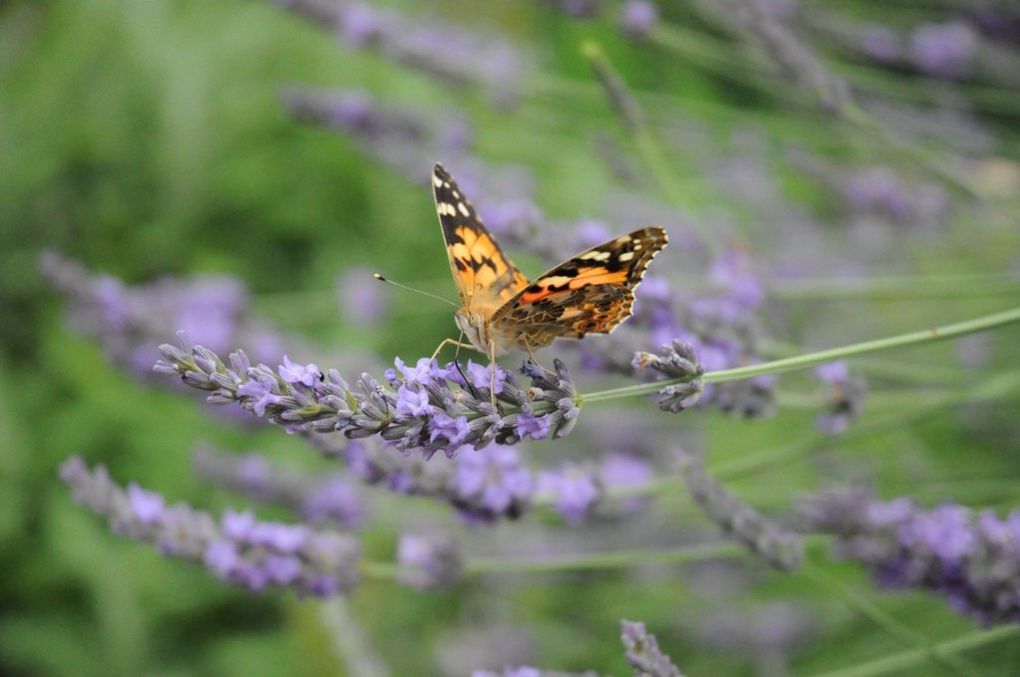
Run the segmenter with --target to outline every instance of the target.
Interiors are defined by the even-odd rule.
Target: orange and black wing
[[[432,180],[436,207],[439,217],[454,279],[462,304],[470,310],[472,306],[496,308],[512,298],[528,284],[527,280],[506,256],[485,227],[470,201],[461,192],[456,182],[440,163],[435,163]]]
[[[635,290],[653,257],[666,246],[668,240],[665,230],[659,227],[647,227],[588,249],[552,269],[527,286],[496,312],[491,323],[519,346],[526,344],[535,347],[546,345],[557,337],[579,338],[589,333],[608,333],[631,314]]]

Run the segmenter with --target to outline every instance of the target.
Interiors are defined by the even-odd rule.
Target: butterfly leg
[[[495,385],[497,365],[495,361],[495,345],[494,341],[490,339],[489,344],[489,351],[490,387],[490,400],[493,407],[497,407],[496,402]]]
[[[435,359],[442,349],[444,347],[451,344],[460,347],[469,348],[473,348],[472,344],[467,344],[451,338],[446,338],[439,344],[432,354],[431,359]]]
[[[542,369],[545,373],[550,375],[554,375],[554,373],[544,366],[537,358],[534,353],[532,348],[528,342],[526,336],[523,339],[524,346],[528,354],[531,361]]]

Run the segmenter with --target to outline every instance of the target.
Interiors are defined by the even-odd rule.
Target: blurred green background
[[[48,247],[131,283],[208,272],[235,274],[248,284],[256,306],[318,346],[369,349],[382,361],[425,354],[453,329],[447,307],[396,295],[390,323],[370,331],[345,322],[335,301],[334,278],[353,264],[378,269],[403,282],[453,296],[428,190],[378,162],[341,134],[294,121],[281,104],[281,89],[296,84],[364,89],[383,100],[428,111],[457,111],[474,122],[476,154],[493,162],[520,162],[536,172],[538,201],[553,218],[578,218],[599,212],[594,200],[615,181],[594,143],[606,134],[630,153],[626,137],[580,53],[582,40],[598,39],[647,106],[655,129],[667,139],[676,188],[690,212],[707,222],[719,211],[737,223],[764,261],[793,245],[778,239],[759,204],[702,173],[708,157],[743,161],[774,177],[784,197],[832,227],[829,257],[840,258],[839,197],[788,166],[791,143],[839,164],[888,159],[876,145],[814,107],[784,100],[784,88],[723,74],[710,56],[701,61],[620,38],[610,20],[579,21],[531,3],[403,2],[403,10],[502,34],[531,51],[538,66],[519,107],[501,109],[477,91],[451,88],[365,51],[339,48],[329,33],[266,3],[233,1],[0,2],[0,498],[0,670],[10,674],[346,674],[317,602],[278,594],[249,595],[222,585],[210,576],[109,534],[104,525],[72,503],[56,475],[57,464],[73,453],[107,465],[121,483],[132,479],[180,500],[215,509],[239,501],[194,481],[188,455],[200,439],[236,450],[256,448],[292,464],[323,467],[299,442],[274,429],[239,429],[208,416],[193,399],[140,381],[105,361],[98,345],[67,327],[62,301],[38,273],[38,253]],[[779,623],[764,604],[779,599],[805,606],[819,621],[792,658],[794,674],[813,674],[908,648],[804,578],[749,571],[753,583],[728,586],[726,574],[656,569],[482,578],[448,592],[417,592],[385,582],[368,582],[354,594],[346,610],[394,674],[463,674],[472,651],[525,637],[537,666],[625,674],[616,624],[620,617],[643,619],[688,674],[769,674],[747,655],[704,646],[696,630],[699,613],[720,608]],[[762,472],[734,485],[764,510],[786,510],[797,492],[865,465],[885,496],[916,492],[926,504],[945,499],[1006,509],[1018,505],[1016,393],[987,404],[952,407],[868,437],[819,445],[822,467]],[[985,298],[788,303],[770,324],[778,339],[827,345],[963,319],[1006,307],[1016,295]],[[872,272],[942,274],[1017,269],[1019,229],[969,208],[938,233],[894,232]],[[722,461],[813,434],[810,412],[793,409],[770,421],[736,421],[711,412],[669,425],[695,427]],[[877,597],[857,567],[833,564],[830,570],[934,641],[974,630],[940,601],[920,593]],[[955,393],[1015,364],[1018,333],[1012,328],[988,341],[992,360],[978,373],[959,368],[950,345],[888,358],[918,371],[949,372]],[[986,153],[1016,171],[1018,93],[979,84],[959,87],[996,140]],[[368,553],[386,560],[406,511],[428,511],[449,519],[444,508],[381,497],[365,541]],[[830,3],[853,16],[906,25],[951,11],[951,3],[853,3]],[[848,60],[842,70],[889,91],[899,80],[915,104],[948,88],[907,74],[874,71]],[[667,20],[719,46],[726,38],[690,7],[662,4]],[[991,674],[1018,674],[1020,648],[1006,641],[971,657]],[[867,417],[893,414],[911,395],[893,387]],[[515,539],[513,523],[495,529],[497,539]],[[529,273],[542,267],[534,256],[520,255]],[[556,444],[536,447],[556,459]],[[933,674],[924,663],[911,674]]]

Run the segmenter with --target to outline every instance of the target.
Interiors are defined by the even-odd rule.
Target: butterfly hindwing
[[[527,280],[506,256],[485,227],[472,204],[462,193],[454,180],[441,164],[435,163],[432,179],[434,197],[455,283],[462,305],[466,308],[492,312],[500,305],[512,298],[527,285]]]
[[[509,342],[534,348],[546,345],[557,337],[579,338],[589,333],[608,333],[631,314],[635,290],[652,258],[668,243],[665,231],[658,227],[649,227],[632,232],[591,248],[558,265],[525,287],[495,313],[491,323],[495,331],[505,336]]]

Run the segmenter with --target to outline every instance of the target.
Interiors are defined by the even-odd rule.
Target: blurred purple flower
[[[127,490],[129,503],[134,516],[143,524],[150,525],[160,519],[164,510],[164,498],[157,494],[143,489],[134,483],[130,483]]]
[[[397,563],[403,568],[397,578],[403,583],[419,589],[448,588],[460,581],[463,575],[463,558],[459,544],[452,537],[405,534],[400,537],[397,552]]]
[[[894,31],[888,27],[880,24],[867,24],[860,35],[861,47],[867,55],[881,62],[894,62],[903,56],[904,47],[900,36]]]
[[[613,452],[603,458],[598,470],[599,480],[601,484],[611,495],[614,488],[625,489],[642,486],[651,481],[653,477],[653,470],[649,463],[630,454]],[[643,508],[645,500],[639,497],[631,497],[618,502],[619,508],[625,513],[631,513],[636,512]]]
[[[827,387],[824,408],[816,418],[815,424],[818,429],[829,434],[840,434],[846,431],[852,422],[863,413],[867,388],[865,381],[859,377],[850,375],[846,364],[840,361],[823,364],[816,368],[815,375]]]
[[[360,549],[356,541],[347,536],[325,531],[317,532],[304,526],[259,521],[249,512],[226,511],[220,520],[180,502],[164,509],[162,498],[135,485],[126,490],[112,481],[104,468],[89,469],[79,457],[72,457],[60,466],[60,477],[69,487],[75,500],[106,520],[116,533],[157,547],[163,554],[204,565],[224,580],[256,591],[270,585],[293,588],[301,593],[321,595],[350,590],[358,582]]]
[[[622,33],[628,38],[636,40],[644,38],[657,25],[659,18],[659,11],[657,5],[650,0],[627,0],[620,9],[619,24]]]
[[[837,537],[837,551],[841,556],[860,561],[868,567],[877,584],[894,588],[924,587],[944,597],[955,610],[987,625],[1020,622],[1020,511],[1014,510],[1003,520],[988,510],[976,516],[970,509],[954,504],[945,504],[926,511],[904,497],[888,502],[877,501],[866,489],[856,488],[823,493],[803,502],[801,514],[811,529]]]
[[[452,484],[454,503],[465,517],[486,522],[502,515],[516,517],[526,508],[534,491],[534,483],[530,472],[522,464],[519,454],[514,448],[495,444],[475,450],[465,448],[457,455],[457,468]]]
[[[585,519],[601,497],[601,492],[592,473],[574,464],[567,464],[555,470],[544,471],[539,475],[538,492],[550,496],[557,510],[568,523],[577,524]]]
[[[970,69],[978,47],[977,37],[970,27],[960,21],[941,24],[927,23],[916,28],[911,37],[910,47],[911,57],[915,65],[922,71],[933,76],[947,78],[957,78],[967,74]]]

